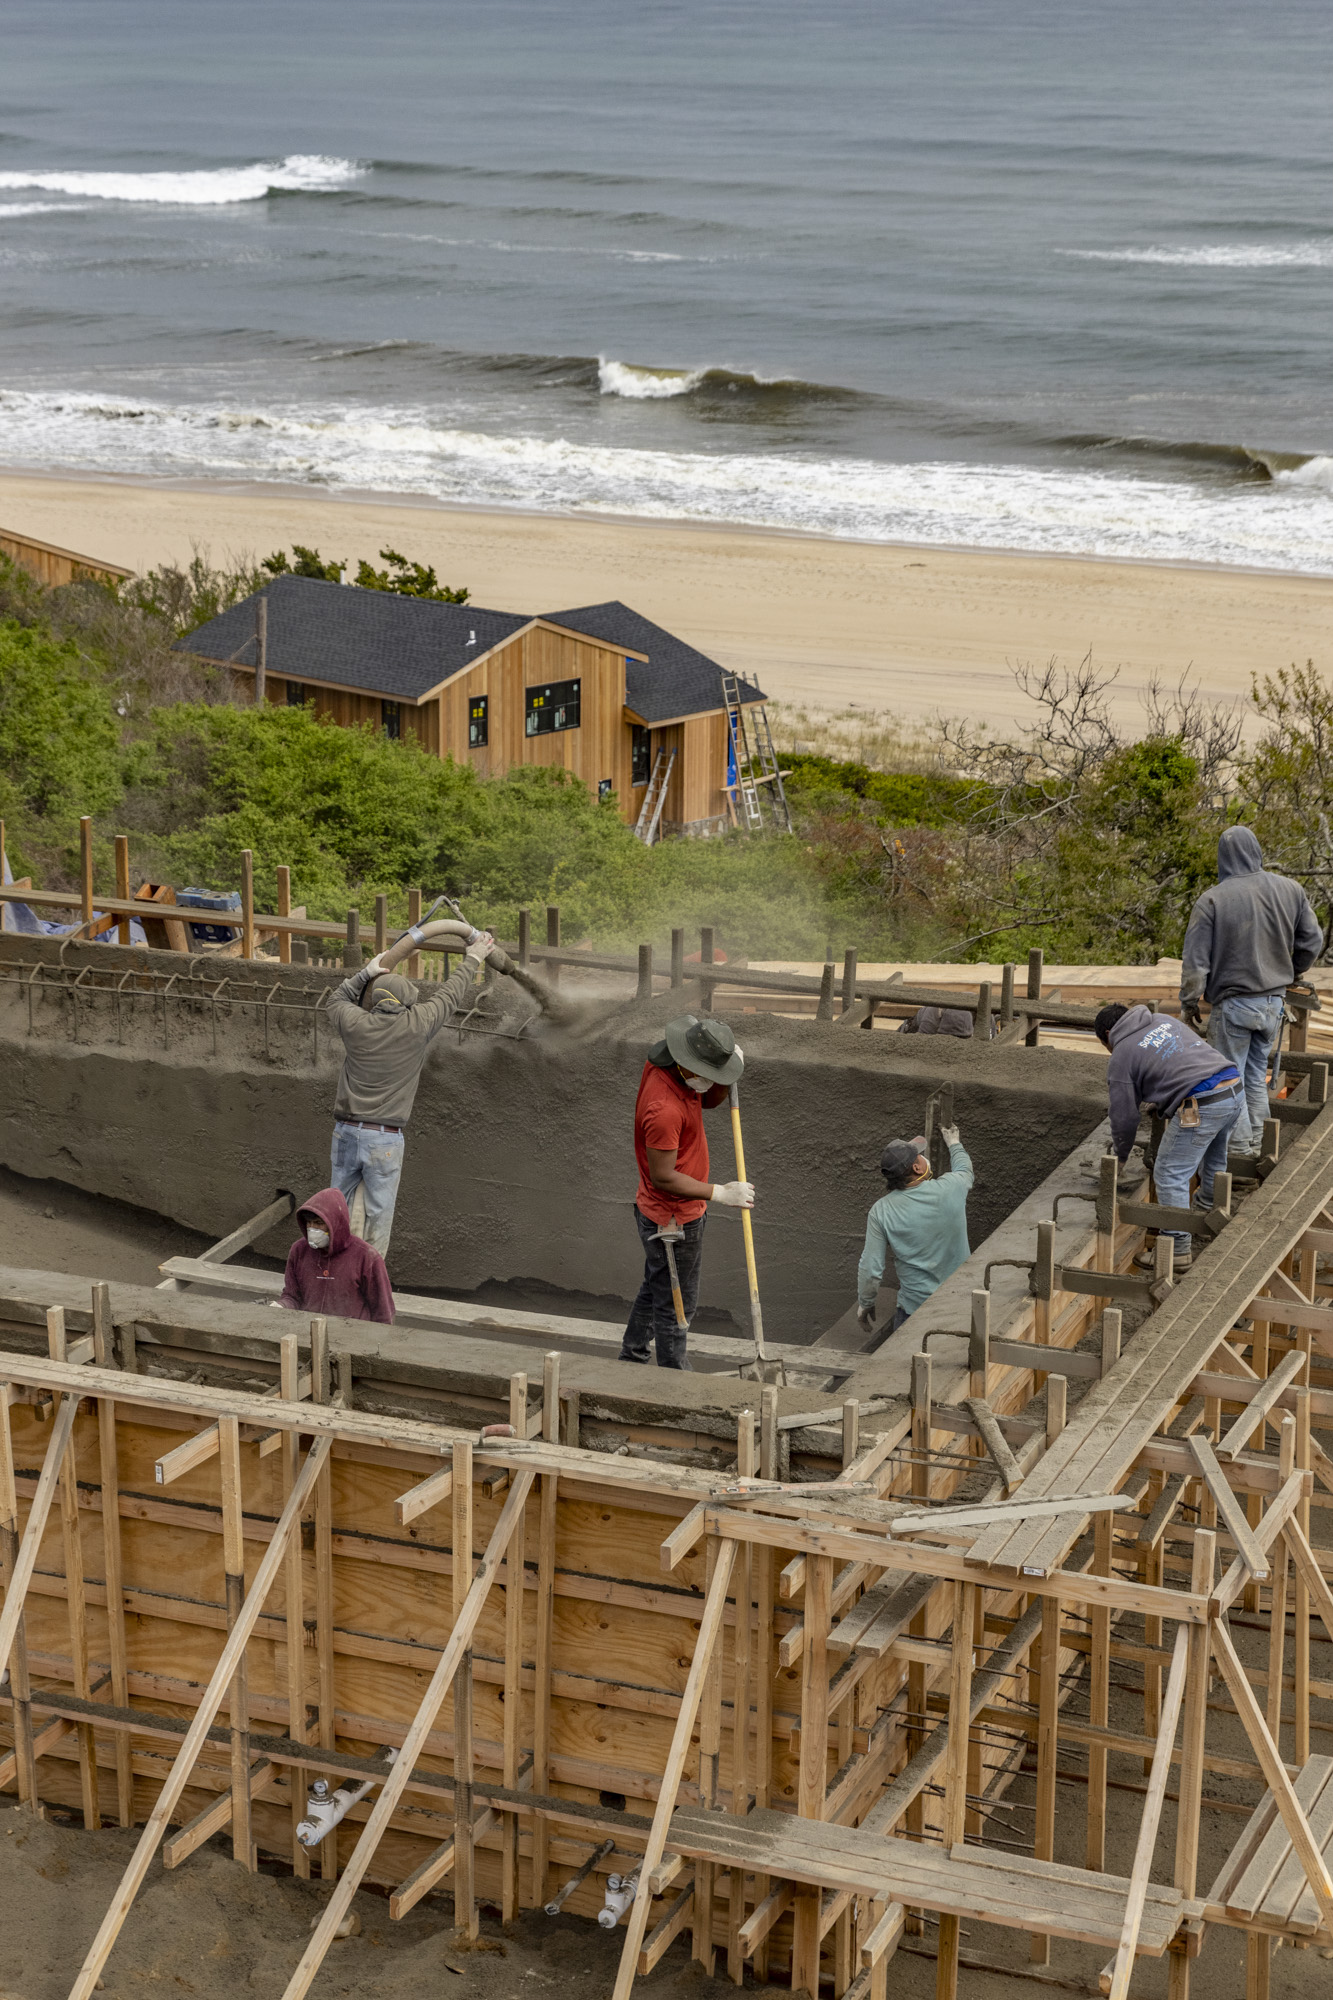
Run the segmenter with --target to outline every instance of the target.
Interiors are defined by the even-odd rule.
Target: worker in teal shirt
[[[887,1253],[891,1249],[898,1275],[898,1306],[889,1331],[895,1331],[969,1256],[965,1203],[974,1179],[972,1164],[961,1143],[957,1126],[940,1128],[950,1156],[950,1173],[934,1180],[923,1137],[891,1141],[882,1152],[880,1166],[888,1191],[869,1211],[864,1249],[858,1268],[858,1320],[864,1330],[874,1330],[877,1293],[883,1278]]]

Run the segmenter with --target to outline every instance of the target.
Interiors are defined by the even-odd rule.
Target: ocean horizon
[[[274,14],[247,0],[207,16],[156,0],[73,0],[57,46],[36,0],[9,0],[0,117],[0,464],[17,471],[271,485],[471,506],[770,529],[894,543],[1146,559],[1333,575],[1333,414],[1326,332],[1333,277],[1326,23],[1307,0],[1279,0],[1260,17],[1231,0],[1187,0],[1164,21],[1148,4],[860,5],[829,10],[690,0],[635,14],[590,0],[556,14],[530,0],[498,0],[482,13],[420,0],[388,0],[371,15],[346,0],[300,0]]]

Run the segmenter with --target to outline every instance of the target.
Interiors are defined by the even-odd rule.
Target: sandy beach
[[[855,706],[919,722],[940,711],[1002,726],[1028,707],[1013,685],[1011,666],[1057,658],[1072,665],[1091,649],[1098,663],[1120,669],[1112,705],[1127,728],[1140,717],[1140,694],[1155,674],[1171,686],[1188,673],[1210,700],[1245,698],[1253,677],[1308,658],[1333,668],[1333,580],[1283,574],[879,545],[686,525],[484,512],[258,488],[172,486],[0,474],[0,526],[140,570],[204,547],[216,557],[305,541],[331,557],[373,555],[386,543],[436,567],[444,581],[468,587],[479,606],[551,611],[618,597],[759,683],[773,698],[829,711]]]

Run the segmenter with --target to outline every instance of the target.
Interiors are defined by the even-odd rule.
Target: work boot
[[[1156,1259],[1154,1250],[1150,1247],[1137,1254],[1133,1260],[1134,1268],[1149,1272],[1155,1269]],[[1191,1267],[1193,1259],[1192,1252],[1182,1254],[1177,1250],[1174,1257],[1173,1271],[1177,1275]]]

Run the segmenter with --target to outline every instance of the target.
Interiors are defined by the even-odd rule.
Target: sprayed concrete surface
[[[326,1020],[317,1035],[309,1009],[259,1004],[262,992],[293,1000],[327,988],[329,974],[271,966],[238,992],[257,996],[223,1002],[52,990],[29,996],[17,977],[0,978],[0,1055],[7,1081],[0,1121],[0,1163],[31,1179],[52,1179],[144,1209],[213,1239],[234,1227],[284,1187],[300,1195],[327,1183],[333,1097],[341,1050]],[[638,1004],[583,1003],[569,1028],[545,1023],[529,998],[503,981],[465,1030],[444,1029],[429,1058],[410,1128],[389,1268],[397,1285],[470,1291],[493,1281],[526,1281],[573,1292],[631,1298],[642,1269],[631,1209],[636,1183],[631,1114],[645,1053],[669,1018],[691,1004],[691,989]],[[978,1175],[969,1210],[972,1242],[980,1242],[1105,1115],[1103,1066],[1072,1052],[876,1034],[760,1014],[733,1019],[748,1056],[742,1096],[748,1174],[758,1188],[755,1229],[767,1328],[776,1339],[814,1339],[843,1314],[852,1296],[867,1207],[883,1192],[876,1164],[885,1140],[921,1131],[930,1092],[946,1081]],[[749,1324],[739,1218],[717,1209],[710,1215],[702,1303]],[[178,956],[72,946],[69,965],[179,971]],[[726,1110],[707,1119],[715,1175],[735,1173]],[[0,973],[58,954],[52,942],[4,941]],[[282,1256],[290,1229],[255,1247]]]

